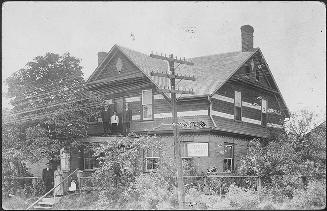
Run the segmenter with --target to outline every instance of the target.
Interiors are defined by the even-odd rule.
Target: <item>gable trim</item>
[[[117,45],[114,46],[118,46],[117,47],[124,56],[126,56],[126,58],[140,70],[151,82],[153,84],[154,84],[157,89],[158,92],[160,89],[157,84],[153,81],[153,79],[146,74],[137,64],[135,64],[129,56],[125,54],[123,50]],[[169,98],[169,103],[170,101],[170,97],[164,92],[161,93],[164,95],[168,100]]]
[[[101,68],[100,70],[100,68],[111,53],[116,46],[116,43],[110,50],[107,54],[106,56],[102,61],[96,68],[94,71],[89,77],[86,82],[86,83],[90,82],[91,78],[92,80],[98,72],[102,70]]]
[[[209,94],[210,97],[212,97],[226,82],[241,68],[249,59],[250,58],[259,50],[259,48],[255,48],[257,49],[251,53],[253,54],[249,55],[249,57],[244,60],[245,61],[241,63],[232,73],[228,78],[215,89],[213,93]]]
[[[268,64],[267,63],[265,58],[260,49],[258,49],[263,59],[269,73],[270,74],[275,86],[276,86],[276,87],[278,91],[278,93],[283,102],[284,105],[286,109],[286,113],[287,111],[286,116],[289,117],[290,115],[290,113],[288,108],[283,97],[277,84],[272,73]],[[279,101],[276,98],[277,102]]]

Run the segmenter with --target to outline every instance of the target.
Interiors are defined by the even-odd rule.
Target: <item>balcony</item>
[[[119,123],[115,133],[109,127],[109,131],[106,135],[104,130],[104,126],[103,122],[89,122],[89,126],[88,127],[87,132],[89,136],[105,136],[120,135],[124,135],[123,130],[123,125],[120,123]]]

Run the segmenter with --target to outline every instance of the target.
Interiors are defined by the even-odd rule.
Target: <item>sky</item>
[[[9,101],[3,96],[7,89],[4,82],[6,78],[37,56],[50,52],[61,54],[68,52],[73,56],[80,58],[85,78],[89,77],[97,66],[97,52],[104,51],[108,52],[115,43],[147,54],[154,52],[171,54],[187,58],[241,50],[241,26],[248,24],[254,27],[254,47],[260,47],[281,92],[290,111],[296,112],[302,109],[309,109],[325,118],[326,110],[326,12],[325,5],[320,2],[185,2],[62,2],[6,2],[2,4],[2,107],[9,107]]]

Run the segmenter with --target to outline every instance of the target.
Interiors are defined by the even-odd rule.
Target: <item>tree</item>
[[[250,141],[247,156],[242,159],[242,163],[239,171],[244,174],[259,175],[262,179],[265,186],[274,186],[275,190],[279,190],[283,191],[283,194],[291,196],[293,192],[294,188],[301,186],[303,182],[308,183],[300,179],[307,178],[313,180],[319,179],[326,174],[326,126],[324,125],[320,128],[309,133],[313,126],[314,115],[307,111],[302,111],[299,113],[292,114],[288,122],[286,122],[284,130],[277,136],[271,137],[266,140],[255,139]]]
[[[84,88],[84,82],[82,68],[80,65],[80,60],[67,53],[60,55],[53,53],[47,53],[43,56],[38,56],[32,61],[27,63],[25,67],[16,72],[7,79],[8,89],[7,96],[11,98],[11,103],[13,107],[10,120],[5,123],[6,131],[20,131],[18,137],[13,137],[7,136],[3,142],[20,143],[10,147],[22,152],[26,156],[30,159],[35,160],[53,155],[58,154],[60,149],[65,146],[70,146],[77,143],[76,139],[87,135],[87,117],[93,110],[88,106],[98,99],[91,96]]]

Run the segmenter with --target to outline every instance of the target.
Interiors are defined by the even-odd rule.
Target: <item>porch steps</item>
[[[31,208],[34,210],[43,210],[52,209],[53,205],[59,201],[60,199],[60,197],[53,198],[53,197],[51,198],[43,198],[43,199]]]

